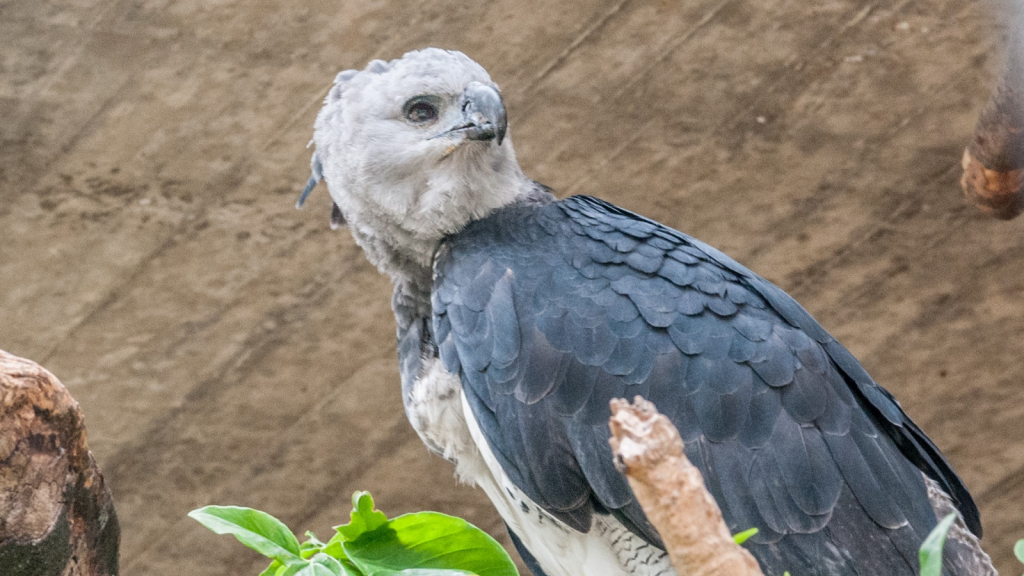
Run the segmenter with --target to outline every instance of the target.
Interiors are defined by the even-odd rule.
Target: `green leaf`
[[[329,570],[331,576],[347,576],[347,572],[341,563],[336,559],[320,552],[311,559],[312,564],[320,565]]]
[[[331,557],[339,561],[350,576],[363,576],[363,572],[354,564],[351,562],[343,550],[341,541],[326,544],[326,546],[320,552]]]
[[[279,568],[283,566],[279,561],[273,560],[270,564],[264,571],[259,574],[259,576],[274,576]]]
[[[267,513],[249,508],[233,506],[207,506],[189,512],[188,516],[199,522],[212,531],[218,534],[231,534],[248,547],[285,565],[301,562],[299,544],[295,536],[283,523]]]
[[[374,576],[468,576],[473,576],[472,572],[465,572],[461,570],[435,570],[428,568],[412,568],[408,570],[400,570],[396,572],[393,570],[381,570],[374,572]]]
[[[954,512],[944,518],[931,532],[922,544],[919,553],[921,569],[920,576],[940,576],[942,569],[942,553],[946,536],[957,516]]]
[[[738,533],[733,536],[734,542],[739,545],[741,545],[745,542],[751,537],[755,535],[759,532],[758,528],[751,528]]]
[[[396,517],[376,530],[363,533],[356,539],[341,544],[350,560],[367,575],[374,576],[413,569],[423,569],[464,571],[481,576],[518,576],[515,566],[505,550],[491,537],[465,520],[434,512],[423,512]]]
[[[472,573],[459,570],[427,569],[407,569],[399,571],[384,570],[375,572],[373,576],[468,576],[473,576]]]
[[[1024,539],[1022,539],[1017,541],[1014,547],[1014,553],[1017,559],[1022,563],[1024,563]]]
[[[362,533],[372,531],[387,523],[387,517],[381,512],[374,509],[374,502],[369,492],[358,491],[353,494],[353,509],[350,516],[350,523],[335,527],[339,535],[331,539],[331,543],[338,539],[342,541],[349,541],[357,539]]]
[[[338,560],[345,560],[347,557],[343,550],[341,541],[333,541],[325,545],[320,551]]]
[[[306,534],[308,539],[300,544],[300,554],[302,558],[307,559],[321,552],[326,545],[322,542],[318,540],[312,532],[307,531]]]
[[[350,576],[365,576],[363,572],[354,564],[348,559],[345,559],[340,561],[346,572]]]
[[[302,561],[286,566],[281,566],[278,570],[275,576],[295,576],[302,571],[308,566],[308,562]]]
[[[321,564],[310,563],[301,568],[294,576],[338,576],[332,572],[329,568]]]

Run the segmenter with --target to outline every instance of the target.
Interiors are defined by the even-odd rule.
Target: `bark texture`
[[[108,576],[118,574],[118,551],[120,531],[109,491],[87,445],[83,418],[78,405],[58,379],[36,363],[0,351],[0,568],[3,576]]]
[[[750,553],[735,543],[722,517],[720,509],[706,489],[700,471],[684,456],[682,440],[673,424],[655,409],[654,405],[638,396],[632,405],[624,400],[613,400],[611,404],[612,416],[610,422],[612,436],[610,440],[617,465],[627,476],[630,484],[646,514],[661,535],[672,562],[678,573],[690,576],[763,576],[757,562]]]
[[[1009,220],[1019,215],[1024,207],[1024,33],[1015,30],[1011,38],[1005,71],[990,100],[980,117],[973,138],[964,153],[962,161],[963,173],[961,184],[965,194],[980,210],[997,218]]]
[[[929,499],[937,519],[941,519],[952,513],[958,515],[947,535],[944,554],[944,562],[947,568],[951,567],[951,561],[959,562],[954,572],[968,574],[975,576],[999,576],[989,555],[982,549],[980,539],[971,532],[964,522],[950,496],[944,492],[937,482],[926,475],[923,475],[928,492]]]

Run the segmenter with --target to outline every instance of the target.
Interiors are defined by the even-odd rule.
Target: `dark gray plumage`
[[[461,376],[473,413],[505,471],[532,500],[572,527],[586,531],[594,513],[609,512],[629,522],[650,543],[659,539],[636,504],[624,477],[615,471],[607,441],[610,398],[640,395],[653,401],[680,429],[689,459],[700,468],[731,529],[759,528],[749,547],[768,573],[823,574],[915,574],[919,543],[936,524],[920,469],[952,496],[970,529],[980,535],[979,513],[968,492],[941,454],[885,390],[875,384],[852,356],[784,292],[716,250],[685,235],[594,198],[578,196],[559,202],[526,202],[502,209],[444,240],[436,259],[432,319],[441,359],[448,370]]]
[[[483,489],[505,521],[528,566],[540,576],[670,576],[676,574],[623,476],[614,469],[608,441],[609,400],[644,395],[674,422],[732,530],[760,529],[748,545],[768,575],[916,575],[917,548],[936,521],[936,510],[958,509],[970,531],[981,535],[978,511],[964,486],[937,449],[847,351],[785,293],[716,250],[675,230],[584,195],[557,202],[550,191],[526,178],[517,164],[500,92],[483,68],[461,53],[428,49],[339,74],[316,121],[311,177],[299,203],[322,178],[333,196],[332,225],[347,225],[370,261],[391,277],[405,409],[414,429],[431,449],[455,463],[458,475]],[[945,550],[947,575],[991,574],[986,555],[961,525]]]

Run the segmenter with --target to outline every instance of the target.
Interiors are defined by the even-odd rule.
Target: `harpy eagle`
[[[678,231],[595,198],[578,195],[562,200],[523,174],[516,159],[499,90],[482,67],[460,52],[426,49],[338,74],[314,125],[313,175],[299,202],[323,178],[334,202],[332,225],[346,224],[372,264],[391,277],[404,405],[411,424],[428,447],[454,463],[459,476],[481,487],[501,514],[521,555],[537,576],[674,576],[661,542],[614,463],[608,442],[609,399],[639,395],[651,400],[680,430],[688,458],[700,469],[731,530],[759,529],[747,545],[767,575],[915,575],[919,545],[936,523],[937,511],[958,510],[962,522],[946,550],[946,574],[980,573],[980,515],[968,491],[937,448],[845,349],[786,293],[717,250]]]

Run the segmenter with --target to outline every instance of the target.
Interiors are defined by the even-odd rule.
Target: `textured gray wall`
[[[93,449],[109,477],[123,525],[123,574],[256,574],[260,563],[231,539],[214,537],[184,515],[207,503],[237,503],[268,509],[294,527],[326,533],[346,518],[353,489],[371,489],[388,513],[430,508],[467,516],[497,534],[502,526],[479,492],[455,484],[448,465],[425,452],[401,414],[388,282],[367,265],[346,232],[328,230],[328,197],[319,190],[302,213],[291,207],[308,174],[307,140],[319,101],[337,71],[427,45],[461,49],[484,64],[504,89],[515,143],[527,173],[564,193],[594,194],[666,222],[714,244],[791,292],[856,354],[946,452],[981,503],[989,546],[1004,572],[1011,569],[1010,543],[1024,534],[1024,362],[1024,220],[1004,224],[979,217],[958,195],[959,159],[998,67],[1004,22],[978,0],[828,0],[582,0],[578,2],[301,0],[0,0],[0,348],[40,361],[61,378],[84,407]]]

